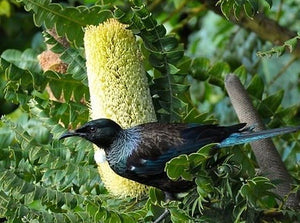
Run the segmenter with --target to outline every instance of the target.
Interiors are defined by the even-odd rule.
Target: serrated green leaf
[[[145,30],[145,31],[147,30],[143,28],[145,28],[143,23],[139,17],[135,14],[132,15],[134,16],[132,16],[130,21],[129,21],[130,23],[128,28],[132,30],[135,34],[140,34],[142,36],[141,30]]]
[[[175,94],[181,94],[185,92],[189,89],[189,86],[184,84],[173,84],[171,85],[173,89]]]
[[[133,15],[130,13],[125,13],[122,9],[117,7],[114,11],[114,18],[118,19],[120,22],[125,23],[130,23],[131,19]]]
[[[249,158],[249,154],[247,153],[248,152],[243,150],[239,147],[233,147],[232,150],[232,154],[234,154],[231,159],[233,161],[237,163],[238,164],[243,164],[240,168],[240,170],[239,171],[243,174],[241,175],[250,176],[254,176],[256,172],[255,171],[255,163]]]
[[[87,82],[86,68],[85,64],[85,60],[81,57],[79,53],[73,49],[67,49],[61,56],[60,58],[69,65],[68,66],[67,72],[71,74],[74,79],[82,81],[82,83],[86,86],[88,85]]]
[[[191,220],[191,219],[188,214],[183,211],[183,210],[176,208],[170,208],[171,216],[171,221],[175,223],[186,222],[192,221]]]
[[[284,95],[284,91],[282,90],[279,91],[275,93],[276,94],[271,95],[266,98],[259,104],[258,111],[261,115],[263,117],[269,117],[273,115],[276,111],[280,105]]]
[[[166,70],[165,65],[156,55],[152,54],[150,54],[149,57],[149,61],[153,67],[158,69],[159,70],[165,71]]]
[[[127,214],[122,214],[121,217],[122,222],[131,223],[135,223],[136,222],[134,218]]]
[[[188,108],[188,103],[184,101],[179,98],[175,97],[173,97],[172,100],[172,105],[175,110],[173,111],[179,113],[179,114],[181,113],[185,113],[187,108]]]
[[[247,92],[254,97],[258,99],[262,99],[262,97],[264,90],[264,85],[263,81],[260,76],[256,74],[251,80],[247,88]]]
[[[271,9],[272,7],[272,5],[273,1],[271,0],[265,0],[268,4]]]
[[[257,55],[260,57],[270,57],[276,54],[278,58],[281,54],[282,56],[285,51],[285,47],[284,45],[282,46],[273,47],[272,49],[265,51],[261,51],[257,52]]]
[[[183,57],[184,53],[184,51],[180,49],[172,51],[168,51],[166,54],[166,57],[169,63],[176,63]]]
[[[279,198],[278,196],[271,192],[269,191],[275,188],[275,187],[268,178],[258,176],[248,180],[247,183],[242,186],[239,192],[241,196],[245,198],[249,204],[255,207],[255,206],[259,205],[264,208],[270,207],[269,205],[271,204],[272,207],[272,204],[265,198],[270,198],[274,200],[275,198]],[[269,196],[275,196],[272,198]]]
[[[202,155],[204,154],[197,153],[194,153],[190,154],[188,159],[190,164],[191,168],[193,168],[197,166],[202,164],[203,163],[207,160],[207,156]]]
[[[212,185],[212,183],[208,176],[202,175],[198,176],[195,180],[195,182],[197,186],[197,190],[198,194],[202,197],[206,197],[208,194],[209,193],[213,190]]]
[[[167,32],[165,27],[161,24],[158,24],[155,28],[156,33],[159,38],[161,38],[165,36]]]
[[[226,75],[230,72],[230,68],[228,64],[223,62],[218,62],[211,67],[208,72],[209,72],[209,78],[208,82],[211,84],[218,86],[222,88],[224,87],[224,79],[225,75]]]
[[[48,0],[35,1],[31,0],[21,0],[25,5],[25,9],[28,11],[32,10],[34,13],[34,21],[36,26],[40,26],[44,25],[48,29],[52,28],[56,28],[56,31],[59,36],[66,36],[68,40],[78,47],[83,46],[83,27],[93,24],[96,25],[104,21],[108,18],[112,16],[111,12],[107,10],[103,10],[100,6],[96,6],[89,8],[81,6],[79,7],[64,7],[60,4],[52,3]]]
[[[183,155],[179,156],[166,163],[166,165],[165,169],[169,178],[173,180],[178,180],[184,173],[185,175],[185,171],[189,168],[189,164],[187,155]]]
[[[226,18],[227,19],[229,20],[229,16],[231,12],[232,6],[229,1],[222,1],[220,6],[222,13]]]
[[[26,49],[26,50],[22,52],[18,50],[17,50],[10,49],[5,51],[1,54],[1,58],[2,58],[20,68],[24,70],[29,70],[32,72],[39,72],[41,71],[37,58],[37,54],[34,50],[30,49]]]
[[[9,2],[10,1],[4,0],[0,2],[0,15],[3,16],[10,17],[11,13],[11,8],[12,8]]]
[[[152,203],[156,205],[160,205],[163,200],[164,202],[164,195],[162,191],[155,188],[151,188],[149,192],[149,197]]]
[[[230,71],[230,68],[228,64],[224,62],[217,62],[219,63],[215,63],[209,70],[209,73],[211,76],[222,77],[224,78],[226,74],[227,75]]]
[[[285,41],[283,45],[274,47],[270,50],[264,51],[259,51],[257,54],[258,56],[263,57],[267,56],[269,57],[275,54],[277,54],[278,57],[282,55],[285,51],[286,47],[288,48],[290,52],[293,52],[297,46],[298,40],[299,42],[300,36],[298,32],[297,36],[294,37],[286,41]]]
[[[114,223],[121,223],[121,220],[118,214],[113,212],[111,212],[111,214],[109,218],[109,221],[107,222]]]
[[[199,80],[203,81],[207,79],[209,75],[208,74],[209,69],[210,65],[210,63],[209,59],[205,58],[197,58],[192,61],[192,62],[190,70],[191,71],[191,75],[195,78]]]
[[[175,66],[171,64],[168,64],[170,74],[176,74],[181,70],[179,69]]]
[[[223,78],[222,78],[219,76],[215,76],[211,75],[208,80],[208,81],[210,84],[218,86],[222,88],[224,87],[224,82]]]
[[[252,3],[256,1],[249,2],[251,1],[245,1],[244,6],[243,4],[244,10],[247,16],[251,18],[254,14],[255,13],[257,12],[257,8],[256,10],[257,6],[256,5],[252,5],[254,4]]]
[[[285,41],[284,45],[287,46],[290,52],[293,52],[297,45],[298,39],[300,38],[299,36],[295,36],[297,37],[290,39],[286,41]]]
[[[233,75],[234,74],[239,77],[240,80],[242,84],[245,84],[247,77],[247,71],[245,67],[245,66],[242,65],[240,66],[233,71]]]
[[[293,119],[293,117],[297,114],[298,110],[298,106],[296,105],[289,107],[276,112],[274,116],[272,121],[271,122],[268,126],[271,128],[274,126],[278,126],[281,125],[282,121],[288,125],[292,125],[294,124]]]
[[[235,206],[233,210],[233,214],[235,218],[236,219],[234,223],[238,223],[240,222],[240,218],[243,212],[247,210],[247,205],[245,201],[246,200],[243,200],[241,201]]]
[[[171,36],[166,36],[159,39],[160,44],[162,44],[163,50],[169,52],[167,51],[171,51],[175,49],[178,45],[178,41],[175,37]]]
[[[49,86],[52,92],[56,99],[60,99],[60,98],[62,94],[62,84],[59,82],[55,81],[51,81],[50,83],[49,81]]]

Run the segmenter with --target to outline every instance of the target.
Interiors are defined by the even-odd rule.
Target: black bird
[[[208,125],[194,124],[175,124],[149,123],[140,125],[127,129],[123,129],[116,123],[109,119],[97,119],[87,123],[80,128],[72,132],[67,132],[60,137],[60,139],[74,136],[78,136],[90,141],[105,150],[106,158],[110,166],[116,174],[134,181],[161,189],[168,195],[187,191],[194,185],[193,182],[185,181],[181,180],[175,181],[170,180],[164,170],[166,162],[179,155],[184,154],[189,154],[195,152],[200,148],[211,143],[218,143],[216,147],[224,147],[236,145],[288,133],[299,131],[300,127],[289,127],[253,132],[251,128],[245,128],[245,123],[229,126]]]

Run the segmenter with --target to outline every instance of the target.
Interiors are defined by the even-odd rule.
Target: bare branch
[[[265,139],[250,143],[261,170],[261,172],[271,180],[280,181],[276,188],[275,192],[282,197],[286,196],[290,193],[292,184],[292,180],[283,163],[280,156],[277,151],[271,139]],[[244,122],[251,126],[255,124],[256,126],[255,130],[263,130],[264,126],[247,93],[237,76],[233,74],[228,74],[225,79],[225,87],[227,91],[233,106],[240,121],[240,122]],[[291,194],[288,198],[286,204],[289,207],[297,207],[299,204],[299,198],[295,194]]]
[[[298,35],[296,32],[292,31],[287,28],[280,25],[274,20],[267,17],[263,14],[259,13],[250,18],[241,11],[238,19],[236,19],[234,15],[229,16],[229,20],[234,23],[244,28],[256,33],[260,38],[264,40],[269,41],[276,45],[283,45],[285,41],[286,41]],[[206,7],[214,12],[219,15],[224,16],[218,4],[216,6],[217,0],[200,0]],[[296,49],[292,52],[296,57],[300,57],[300,44],[298,44]]]

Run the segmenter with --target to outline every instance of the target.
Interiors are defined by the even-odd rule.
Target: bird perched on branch
[[[60,137],[60,139],[74,136],[78,136],[90,141],[105,150],[106,158],[110,166],[118,175],[140,183],[158,188],[170,195],[186,191],[193,187],[193,182],[180,180],[176,181],[170,180],[164,170],[166,162],[179,155],[184,154],[189,154],[198,151],[199,148],[211,143],[217,143],[216,147],[220,148],[230,146],[247,143],[253,141],[293,132],[299,131],[300,127],[288,127],[254,132],[251,128],[247,128],[245,123],[225,127],[216,125],[186,124],[175,124],[149,123],[140,125],[127,129],[123,129],[116,123],[109,119],[97,119],[87,123],[75,131],[67,132]]]

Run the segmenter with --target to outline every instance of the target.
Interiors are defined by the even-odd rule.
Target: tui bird
[[[160,189],[170,196],[177,193],[184,192],[192,188],[195,183],[181,180],[175,181],[170,180],[164,170],[166,162],[179,155],[184,154],[189,154],[198,151],[199,148],[211,143],[217,143],[216,147],[220,148],[230,146],[247,143],[253,141],[293,132],[299,131],[300,127],[287,127],[256,132],[251,128],[247,128],[245,123],[227,126],[192,124],[177,124],[151,123],[143,124],[127,129],[123,129],[115,122],[109,119],[97,119],[87,123],[77,130],[63,134],[60,139],[74,136],[78,136],[90,141],[105,151],[107,161],[114,172],[123,177],[147,185],[155,187]]]

